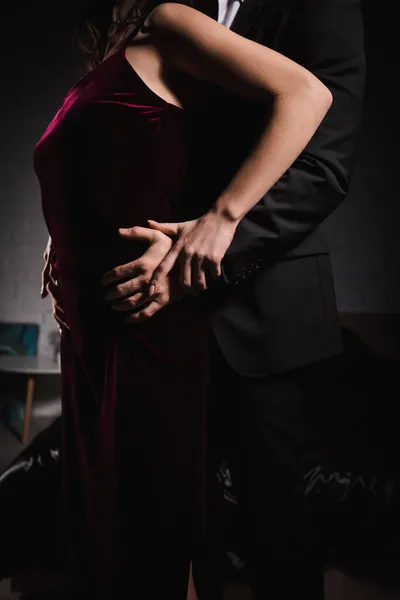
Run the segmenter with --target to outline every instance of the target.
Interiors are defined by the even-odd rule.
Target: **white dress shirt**
[[[235,17],[243,0],[218,0],[219,7],[218,16],[218,21],[222,24],[229,28],[230,28]]]

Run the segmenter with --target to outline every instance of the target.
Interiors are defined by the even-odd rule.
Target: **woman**
[[[288,168],[312,136],[331,104],[331,94],[312,74],[281,55],[238,36],[206,16],[184,5],[124,2],[115,4],[110,0],[98,2],[86,22],[84,44],[93,69],[74,86],[38,144],[35,154],[35,166],[41,186],[43,211],[53,244],[50,261],[65,319],[62,337],[64,480],[68,541],[88,592],[113,599],[133,585],[144,589],[150,598],[163,594],[186,598],[190,563],[200,557],[214,532],[207,532],[207,507],[211,501],[206,490],[206,413],[208,382],[208,326],[192,298],[180,301],[141,325],[141,313],[151,301],[162,275],[177,265],[182,285],[206,287],[206,276],[219,278],[221,261],[241,219]],[[188,124],[204,94],[220,87],[253,99],[270,110],[273,96],[273,113],[255,146],[233,179],[207,213],[181,226],[178,239],[166,258],[163,269],[142,291],[142,306],[130,318],[139,326],[130,329],[105,303],[99,285],[102,274],[133,257],[117,229],[137,225],[139,234],[150,218],[162,222],[174,221],[186,165]],[[219,595],[210,583],[205,594],[208,600]],[[169,238],[155,231],[161,245],[172,246]]]

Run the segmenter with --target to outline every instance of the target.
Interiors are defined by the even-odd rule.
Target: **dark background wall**
[[[400,55],[398,40],[399,30],[390,1],[385,0],[378,2],[364,0],[366,54],[367,58],[367,82],[365,95],[363,124],[358,145],[357,163],[348,198],[329,220],[329,227],[337,293],[340,310],[347,311],[400,313],[400,198],[399,175],[400,145],[400,125],[398,95],[398,75]]]
[[[49,334],[54,327],[49,300],[41,301],[39,294],[43,252],[47,235],[41,213],[39,189],[32,167],[32,155],[35,144],[58,107],[66,91],[84,71],[79,56],[71,42],[71,31],[78,0],[61,3],[43,0],[33,3],[8,3],[2,11],[3,28],[0,38],[1,91],[0,122],[0,321],[39,322],[42,329],[41,352],[50,353]],[[339,307],[341,311],[354,312],[400,313],[400,235],[399,183],[400,155],[398,98],[396,94],[399,60],[395,16],[388,0],[367,0],[365,7],[366,42],[368,74],[363,125],[360,137],[357,165],[348,199],[328,221]]]

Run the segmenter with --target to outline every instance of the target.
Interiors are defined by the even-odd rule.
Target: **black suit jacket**
[[[226,359],[235,370],[247,376],[263,376],[295,368],[334,355],[340,351],[341,343],[329,250],[324,231],[324,221],[346,196],[352,168],[356,134],[360,122],[365,73],[361,0],[244,0],[231,28],[235,32],[281,52],[310,70],[329,87],[333,95],[332,107],[305,150],[281,179],[244,218],[238,227],[232,244],[223,261],[223,282],[204,295],[214,334]],[[227,184],[249,151],[266,116],[265,107],[216,89],[192,125],[193,148],[189,167],[185,217],[197,215],[208,208]]]

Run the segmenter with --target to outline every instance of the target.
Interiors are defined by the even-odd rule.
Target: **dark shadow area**
[[[397,405],[400,389],[398,377],[400,362],[373,355],[353,332],[344,329],[345,352],[333,362],[332,379],[329,386],[325,386],[330,397],[320,398],[331,409],[327,417],[331,425],[324,447],[325,460],[305,475],[305,498],[321,534],[321,542],[328,566],[338,568],[353,577],[370,581],[385,589],[399,588],[398,561],[400,554],[400,476],[399,462],[400,438],[398,434]],[[3,534],[0,549],[0,578],[8,577],[29,569],[62,571],[61,532],[60,420],[57,419],[31,442],[12,463],[0,480],[0,530]],[[235,491],[227,487],[227,537],[229,541],[226,562],[227,580],[246,581],[246,569],[240,558],[240,528],[236,528],[237,506],[230,501]]]

